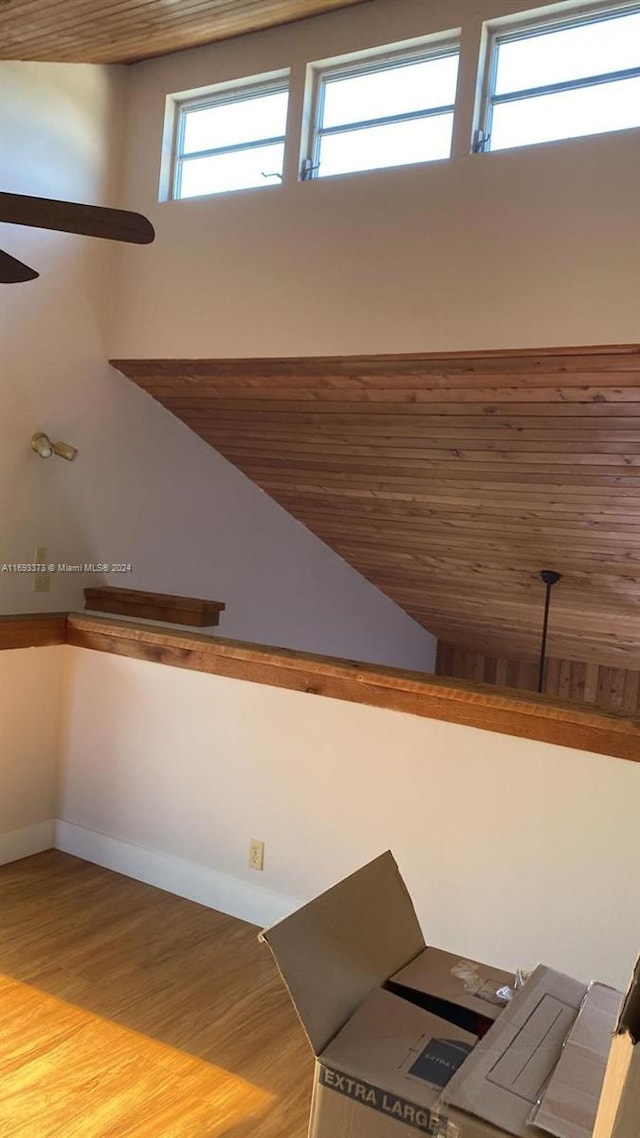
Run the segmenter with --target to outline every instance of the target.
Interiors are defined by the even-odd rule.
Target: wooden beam
[[[21,614],[0,616],[0,650],[5,650],[32,647],[40,647],[66,643],[66,629],[67,613],[44,613],[42,614]]]
[[[285,688],[305,694],[345,700],[530,739],[640,762],[640,720],[601,711],[587,710],[570,703],[528,693],[500,692],[488,685],[447,680],[421,673],[234,641],[122,623],[109,619],[69,614],[67,626],[67,642],[76,647],[126,656],[151,662]]]

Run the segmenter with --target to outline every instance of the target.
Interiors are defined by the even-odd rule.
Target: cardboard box
[[[558,1120],[568,1101],[570,1114],[587,1080],[591,1104],[598,1097],[581,1062],[581,1030],[589,1029],[588,994],[585,985],[541,965],[504,1007],[493,996],[514,978],[498,970],[426,946],[409,894],[391,854],[386,853],[261,935],[273,954],[316,1056],[316,1073],[308,1138],[414,1138],[420,1133],[437,1138],[548,1138],[584,1138],[571,1133],[557,1134]],[[640,1096],[634,1096],[640,1074],[640,1049],[636,1047],[640,1014],[640,977],[638,973],[618,1024],[618,1058],[608,1066],[603,1093],[609,1096],[613,1130],[606,1117],[593,1138],[640,1138]],[[482,1039],[467,1026],[480,1020],[490,1024]],[[597,1035],[601,1074],[604,1055],[601,1023]],[[567,1048],[582,1008],[583,1020],[569,1052]],[[561,1082],[563,1088],[559,1107],[556,1092]],[[609,1008],[609,1030],[616,1024]]]

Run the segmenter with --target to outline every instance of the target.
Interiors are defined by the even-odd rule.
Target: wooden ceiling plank
[[[391,413],[377,409],[356,410],[343,414],[340,409],[318,408],[310,405],[293,412],[280,405],[269,404],[269,409],[257,409],[254,402],[229,409],[220,405],[222,400],[193,398],[188,405],[179,397],[173,398],[168,396],[159,401],[174,414],[204,415],[221,427],[232,427],[242,421],[255,430],[276,429],[286,432],[298,425],[321,432],[371,432],[376,435],[404,435],[409,437],[440,430],[489,430],[501,432],[558,432],[581,431],[591,434],[613,431],[638,431],[640,416],[631,409],[623,407],[594,410],[583,406],[563,408],[557,406],[528,408],[496,407],[489,412],[482,407],[462,407],[449,403],[445,412],[440,412],[432,407],[415,410],[395,409]]]
[[[430,482],[437,477],[458,478],[463,482],[470,480],[474,482],[480,476],[513,484],[518,479],[531,483],[535,480],[544,485],[553,485],[555,479],[561,477],[566,485],[596,485],[607,480],[609,485],[618,485],[632,487],[640,486],[640,474],[636,467],[624,468],[613,466],[600,466],[586,470],[583,475],[580,467],[565,468],[558,466],[551,471],[532,464],[520,464],[516,467],[478,462],[457,462],[443,463],[433,460],[423,462],[422,469]],[[400,491],[404,488],[420,490],[421,484],[417,478],[395,476],[387,474],[383,481],[373,480],[365,474],[350,471],[349,480],[353,486],[361,485],[376,490]],[[273,481],[273,485],[291,486],[292,473],[287,468],[280,471],[269,468],[267,464],[247,463],[246,468],[251,470],[251,477],[263,476]],[[313,471],[304,471],[304,480],[300,480],[300,487],[330,489],[332,484],[343,484],[344,474],[325,471],[322,477],[314,477]]]
[[[531,538],[528,543],[520,538],[516,544],[509,535],[501,539],[494,534],[485,534],[481,539],[453,534],[434,533],[430,534],[407,534],[403,541],[405,549],[449,556],[457,553],[472,566],[477,560],[489,557],[498,559],[504,564],[510,564],[517,551],[532,566],[544,567],[545,561],[562,557],[563,568],[570,573],[574,566],[587,567],[592,564],[615,565],[619,576],[628,573],[637,573],[640,556],[639,550],[630,552],[623,548],[583,546],[559,546],[557,541],[542,541]],[[310,520],[309,526],[322,534],[331,545],[343,536],[338,532],[324,528]],[[355,534],[353,545],[360,545]]]
[[[532,443],[542,443],[551,450],[568,445],[578,450],[605,450],[611,447],[623,448],[625,443],[640,445],[640,430],[616,430],[613,434],[603,431],[599,425],[594,425],[591,430],[545,429],[483,428],[480,422],[473,427],[460,428],[450,427],[417,431],[410,435],[372,428],[354,427],[351,432],[337,432],[330,426],[308,427],[303,420],[296,428],[293,424],[270,430],[261,423],[229,421],[216,422],[212,430],[210,426],[211,416],[194,412],[189,419],[194,424],[203,423],[213,439],[218,438],[222,441],[277,445],[307,450],[310,443],[323,454],[327,449],[340,451],[344,448],[364,447],[365,451],[389,448],[411,449],[427,446],[441,448],[452,447],[459,441],[468,445],[470,441],[476,441],[486,449],[490,444],[501,443],[508,447],[510,442],[522,449],[529,449]]]
[[[303,478],[297,479],[284,472],[247,467],[245,473],[264,488],[290,495],[295,491],[300,498],[317,496],[334,500],[348,499],[369,502],[380,501],[421,505],[425,501],[419,485],[412,479],[388,478],[383,481],[374,481],[366,476],[351,475],[347,485],[340,475],[327,474],[315,477],[310,472]],[[468,464],[467,473],[473,477],[487,468]],[[625,478],[636,487],[640,486],[640,480]],[[529,474],[532,479],[537,475]]]
[[[220,389],[209,383],[179,392],[186,407],[192,398],[212,397],[219,398],[239,410],[256,399],[271,403],[300,404],[299,410],[304,411],[305,404],[337,406],[342,410],[345,405],[360,409],[379,404],[393,409],[397,404],[424,405],[427,413],[430,404],[440,405],[448,392],[445,387],[428,387],[404,388],[396,384],[380,388],[354,389],[345,394],[336,388],[274,387],[268,390],[263,386],[256,390],[248,387],[236,386]],[[640,402],[640,386],[604,385],[559,386],[557,381],[553,387],[514,386],[486,387],[478,385],[456,388],[450,399],[456,407],[479,404],[490,407],[518,405],[545,404],[548,414],[553,414],[553,405],[557,403],[568,404],[630,404],[636,407]],[[158,385],[144,386],[148,393],[160,399],[169,393]]]
[[[371,392],[386,392],[390,387],[402,391],[459,391],[479,389],[499,392],[505,388],[547,391],[552,391],[560,385],[563,390],[591,389],[596,381],[597,388],[640,387],[640,370],[620,372],[590,372],[561,374],[557,372],[505,374],[492,372],[486,375],[476,375],[441,372],[410,375],[391,375],[307,376],[265,377],[230,374],[226,376],[203,375],[198,377],[186,375],[168,377],[156,376],[138,380],[139,384],[151,393],[162,397],[176,392],[187,396],[211,389],[219,395],[237,391],[254,395],[262,392],[269,396],[278,391],[324,392],[329,397],[343,398],[347,395]]]
[[[588,437],[607,435],[615,438],[621,432],[639,433],[640,417],[623,412],[612,415],[606,410],[606,417],[576,413],[581,409],[571,409],[570,416],[557,407],[551,413],[523,416],[510,409],[487,416],[484,412],[450,409],[447,414],[430,413],[410,414],[351,413],[347,416],[325,411],[318,414],[312,409],[301,414],[280,409],[267,412],[254,410],[253,406],[238,411],[221,409],[217,402],[203,401],[188,407],[167,398],[162,405],[173,414],[204,418],[218,430],[235,430],[241,424],[248,430],[289,433],[302,429],[321,437],[325,434],[355,436],[420,438],[431,433],[452,434],[462,431],[480,432],[489,431],[497,433],[498,437],[526,435],[533,431],[552,436],[582,432]]]
[[[535,608],[544,598],[544,589],[539,579],[519,579],[504,572],[495,574],[495,588],[488,575],[466,575],[466,587],[458,587],[455,605],[451,600],[452,593],[448,575],[432,572],[426,581],[421,566],[404,563],[400,565],[378,560],[367,559],[367,564],[374,568],[377,579],[389,582],[408,592],[417,591],[419,595],[432,597],[437,593],[444,592],[449,601],[449,610],[454,612],[456,603],[468,609],[472,602],[484,605],[487,596],[491,597],[492,608],[497,612],[514,603],[522,612],[529,603]],[[564,583],[564,592],[554,603],[554,628],[566,624],[581,628],[590,627],[601,629],[601,619],[595,611],[591,625],[583,622],[585,598],[591,606],[599,600],[613,599],[609,590],[580,585],[577,578],[565,574],[562,579]],[[636,583],[635,593],[620,599],[620,604],[611,615],[611,621],[628,622],[630,613],[640,614],[640,589]],[[500,581],[515,589],[508,594],[508,603],[500,594]],[[453,573],[454,580],[461,581],[462,575]],[[624,630],[628,632],[628,624],[624,623]],[[446,611],[446,606],[439,611]]]
[[[489,590],[474,602],[466,595],[460,598],[460,607],[451,606],[450,610],[442,606],[449,595],[444,587],[419,589],[414,587],[398,585],[397,581],[382,574],[374,574],[373,579],[379,587],[388,592],[388,585],[392,588],[394,594],[402,597],[403,603],[418,602],[438,614],[438,619],[441,623],[448,611],[459,619],[469,619],[474,623],[486,619],[487,603],[492,604],[491,625],[502,626],[516,634],[521,630],[540,627],[543,603],[536,604],[517,598],[509,605],[496,603]],[[553,633],[556,638],[561,638],[565,632],[575,635],[581,634],[595,642],[608,643],[617,643],[621,637],[630,640],[629,629],[629,612],[613,613],[608,631],[603,633],[597,614],[583,622],[584,610],[568,612],[564,617],[558,605],[554,605]]]
[[[512,560],[505,554],[502,560],[495,554],[482,553],[470,563],[468,558],[455,549],[440,552],[428,546],[398,549],[396,545],[385,547],[377,543],[353,540],[347,534],[335,541],[342,556],[346,554],[358,561],[380,558],[392,563],[420,565],[444,574],[463,572],[468,580],[478,575],[523,580],[541,588],[537,561],[533,564],[530,555],[516,553]],[[634,572],[617,564],[605,562],[592,564],[586,559],[581,563],[577,557],[564,566],[567,575],[574,581],[596,589],[621,586],[630,583],[640,586],[640,561]]]
[[[491,527],[498,528],[504,523],[509,527],[504,533],[537,532],[549,518],[550,524],[544,531],[548,534],[589,534],[606,542],[619,536],[631,542],[640,535],[640,521],[629,522],[603,518],[593,522],[589,519],[553,515],[545,517],[543,512],[520,516],[516,513],[491,513],[487,511],[460,511],[453,513],[433,513],[415,523],[423,534],[435,529],[446,532],[452,529],[462,529]],[[387,526],[385,531],[390,540],[393,534],[400,538],[404,532],[398,527]],[[406,536],[410,536],[412,530],[408,529]],[[385,535],[378,533],[378,540]]]
[[[510,450],[507,444],[485,444],[481,439],[476,446],[473,442],[452,446],[450,441],[439,447],[425,446],[421,448],[355,447],[338,448],[329,445],[312,450],[310,445],[285,447],[278,443],[272,445],[237,439],[233,441],[220,442],[218,448],[222,453],[241,462],[254,461],[264,466],[279,464],[285,468],[308,469],[379,471],[417,471],[440,463],[459,462],[518,463],[539,464],[545,467],[584,465],[590,467],[604,465],[628,468],[640,466],[640,445],[636,452],[626,444],[611,444],[604,448],[586,454],[583,447],[576,448],[569,443],[563,449],[558,445],[541,451],[539,443]]]
[[[468,495],[449,495],[428,494],[421,498],[426,503],[408,519],[406,510],[401,512],[404,525],[415,525],[423,518],[440,517],[441,512],[452,517],[457,513],[495,513],[500,517],[513,512],[523,517],[536,517],[539,513],[545,519],[551,514],[563,514],[563,521],[584,519],[584,500],[569,500],[553,501],[546,495],[535,497],[529,493],[525,500],[508,494],[479,496],[470,492]],[[605,499],[600,505],[589,498],[589,516],[595,520],[613,518],[630,524],[640,523],[640,510],[633,510],[632,504],[611,506]],[[380,509],[377,514],[367,513],[363,517],[368,523],[393,519],[393,511]],[[362,510],[351,507],[352,518],[362,519]]]
[[[519,369],[533,371],[550,370],[565,374],[578,371],[640,370],[640,347],[637,343],[616,345],[595,345],[540,349],[494,350],[338,356],[280,357],[241,357],[209,359],[111,359],[111,366],[132,378],[165,374],[171,376],[187,374],[223,374],[271,376],[276,378],[293,374],[317,376],[327,374],[350,374],[354,371],[381,372],[390,375],[405,374],[407,369],[441,369],[446,367],[453,372],[467,372],[496,370],[504,374],[511,374]]]
[[[243,431],[238,427],[233,434],[217,431],[207,432],[210,438],[219,440],[220,449],[246,454],[309,455],[340,458],[419,459],[422,455],[442,451],[483,452],[509,453],[515,447],[519,453],[571,454],[589,456],[594,453],[623,455],[636,453],[640,458],[640,434],[636,439],[608,441],[590,440],[576,440],[572,437],[530,440],[523,438],[483,438],[479,431],[470,437],[426,437],[421,440],[400,440],[400,443],[377,440],[366,445],[359,442],[332,440],[313,442],[313,436],[301,432],[298,436],[269,438],[267,434],[259,436],[249,431]]]
[[[467,580],[475,581],[476,574],[482,571],[475,566],[489,566],[488,571],[499,575],[505,572],[521,573],[523,577],[538,573],[546,563],[545,549],[538,546],[517,547],[518,559],[513,547],[501,546],[493,539],[476,545],[434,540],[408,540],[404,546],[406,558],[414,557],[415,561],[426,569],[436,571],[442,566],[464,568]],[[556,548],[552,551],[561,557],[563,575],[576,580],[603,582],[603,588],[612,595],[619,592],[621,596],[636,596],[640,573],[640,557],[637,552],[634,560],[625,560],[616,550],[600,551],[599,557],[593,550],[574,549],[570,555]],[[333,547],[340,550],[340,555],[359,564],[375,560],[371,553],[371,539],[358,540],[358,534],[353,539],[348,535],[327,531],[320,525],[310,524],[310,528]],[[378,543],[377,548],[381,555],[392,547]]]
[[[44,43],[49,43],[52,31],[56,30],[72,44],[84,44],[87,39],[87,29],[91,30],[91,44],[96,48],[119,38],[123,45],[137,44],[144,37],[151,36],[157,44],[167,35],[190,35],[190,26],[194,25],[205,35],[208,29],[223,30],[227,22],[238,23],[240,8],[236,0],[182,0],[168,8],[159,0],[112,0],[101,6],[97,14],[95,4],[84,0],[68,0],[59,8],[43,7],[43,13],[38,22],[36,35],[31,32],[29,44],[36,49]],[[257,0],[253,7],[261,11],[266,18],[276,5]],[[250,0],[242,0],[242,8],[246,13],[251,7]]]
[[[392,548],[401,542],[403,555],[408,556],[414,555],[426,558],[437,556],[458,556],[466,563],[469,576],[473,577],[474,565],[488,559],[510,566],[515,565],[525,568],[542,564],[544,548],[539,541],[533,539],[527,544],[521,535],[515,544],[509,534],[500,545],[494,537],[479,543],[476,534],[460,541],[459,535],[408,530],[363,528],[359,530],[348,526],[331,525],[322,519],[306,516],[303,524],[321,533],[333,544],[352,548],[355,556],[359,549],[365,553],[374,546],[380,550]],[[562,548],[563,565],[567,573],[581,567],[595,573],[601,568],[602,572],[616,575],[615,580],[637,579],[640,569],[640,552],[629,547],[621,549],[605,544],[607,548],[583,550],[579,547]]]
[[[524,509],[530,504],[534,506],[541,502],[567,509],[575,508],[582,512],[591,505],[609,508],[613,502],[623,512],[632,511],[636,513],[638,501],[637,491],[626,491],[619,488],[545,485],[537,483],[529,486],[525,483],[512,486],[503,482],[466,484],[456,481],[434,479],[422,489],[422,504],[402,511],[402,517],[406,520],[417,519],[434,504],[460,501],[467,502],[502,502],[506,504],[521,505]],[[361,504],[345,503],[345,512],[374,520],[378,517],[383,518],[394,515],[394,508],[386,502]]]
[[[413,563],[409,561],[398,563],[379,555],[359,558],[351,546],[336,543],[336,550],[356,568],[361,564],[382,574],[386,571],[414,575],[406,578],[409,584],[412,580],[419,583],[424,594],[425,568],[429,568],[433,583],[449,590],[450,595],[452,584],[458,582],[460,586],[468,589],[470,578],[473,587],[491,594],[493,590],[507,587],[513,597],[532,596],[539,599],[542,595],[541,583],[537,573],[510,571],[506,565],[500,569],[476,569],[471,577],[464,563],[447,562],[446,566],[434,559],[428,564],[422,559]],[[608,604],[618,597],[621,607],[626,606],[627,614],[640,604],[640,579],[634,579],[635,600],[626,592],[622,591],[626,583],[623,579],[618,582],[619,589],[608,587],[612,580],[610,576],[596,576],[587,572],[580,573],[573,571],[568,575],[565,570],[565,576],[583,603],[587,602],[592,605]]]
[[[29,4],[6,0],[3,9],[3,57],[7,59],[40,59],[65,62],[129,62],[222,39],[357,4],[364,0],[212,0],[183,0],[169,6],[161,0],[107,0],[105,5],[96,0],[68,0],[63,4],[55,0],[36,0]]]
[[[306,523],[324,526],[327,532],[351,534],[354,539],[368,535],[378,544],[395,541],[402,542],[422,542],[429,536],[454,539],[461,532],[466,533],[469,547],[476,545],[479,531],[485,535],[489,526],[492,532],[501,528],[503,523],[509,525],[509,529],[501,531],[512,546],[511,534],[515,533],[518,538],[517,546],[526,546],[528,554],[527,536],[534,533],[529,523],[520,524],[512,515],[496,515],[478,518],[461,514],[456,528],[444,524],[440,515],[402,519],[400,511],[382,519],[364,519],[360,523],[341,509],[339,503],[334,503],[333,518],[328,518],[326,513],[314,508],[307,508],[304,501],[296,508]],[[565,545],[585,537],[597,547],[608,546],[608,534],[598,530],[592,531],[583,520],[585,527],[581,533],[573,522],[565,522],[563,515],[555,515],[549,519],[553,528],[545,532],[554,540],[557,533],[566,535]],[[633,548],[630,543],[627,550],[629,557],[633,558]],[[293,509],[290,499],[283,496],[283,501]]]
[[[638,403],[606,401],[568,402],[561,400],[553,404],[546,402],[527,402],[499,403],[491,400],[463,403],[457,400],[448,402],[388,402],[332,403],[328,401],[291,399],[285,400],[265,398],[263,394],[260,398],[218,398],[215,403],[215,413],[230,412],[236,415],[249,415],[254,418],[262,412],[266,413],[264,421],[287,412],[295,418],[301,415],[313,422],[315,417],[332,416],[333,422],[348,425],[351,417],[360,422],[408,424],[416,426],[416,419],[427,422],[434,416],[455,417],[477,415],[485,416],[487,421],[499,421],[504,416],[557,418],[572,417],[597,417],[601,420],[609,416],[619,418],[627,414],[626,408],[631,408],[629,413],[636,417]],[[189,406],[183,401],[184,412]]]

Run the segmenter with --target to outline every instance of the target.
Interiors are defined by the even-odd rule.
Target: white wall
[[[151,215],[159,236],[147,257],[125,253],[113,347],[117,356],[196,357],[429,351],[622,342],[637,340],[640,299],[640,244],[638,240],[639,130],[633,130],[486,155],[469,155],[476,64],[482,20],[531,7],[529,0],[375,0],[364,5],[285,27],[139,64],[127,71],[129,110],[125,170],[126,199]],[[186,201],[157,203],[165,95],[286,67],[292,67],[291,122],[300,122],[305,62],[462,26],[461,113],[452,161],[299,183],[295,147],[288,154],[284,185]]]
[[[507,967],[532,965],[539,959],[584,978],[595,977],[623,986],[640,943],[640,847],[637,841],[640,764],[354,704],[67,647],[64,771],[61,788],[59,841],[60,847],[260,923],[267,923],[390,847],[407,879],[428,942]],[[245,867],[251,836],[267,842],[264,875]]]
[[[114,246],[89,239],[5,226],[2,246],[40,271],[38,282],[3,288],[0,382],[0,563],[31,562],[36,544],[45,545],[52,563],[131,563],[134,571],[125,578],[111,577],[112,584],[219,599],[228,605],[220,629],[224,635],[432,671],[435,640],[187,429],[106,364],[112,300],[149,248],[132,248],[122,280],[113,275]],[[7,63],[1,70],[2,189],[118,205],[118,146],[123,124],[122,69],[72,65]],[[35,594],[28,576],[1,574],[0,612],[82,608],[85,576],[54,574],[50,594]],[[80,453],[72,465],[56,458],[43,462],[29,449],[29,439],[38,428],[77,446]]]
[[[38,282],[1,287],[0,348],[0,562],[32,562],[36,544],[46,546],[52,561],[91,560],[91,536],[73,500],[79,485],[85,482],[92,464],[87,453],[73,466],[60,460],[39,461],[28,445],[36,429],[83,446],[98,429],[104,402],[106,335],[109,320],[113,247],[105,243],[44,231],[5,225],[0,227],[1,246],[41,272]],[[5,62],[0,66],[0,189],[96,202],[106,199],[114,189],[115,173],[109,145],[117,136],[121,113],[119,90],[120,69]],[[68,607],[80,596],[78,582],[57,578],[51,593],[34,595],[30,578],[2,573],[0,580],[0,612],[44,610]]]
[[[62,699],[63,647],[54,646],[46,648],[20,649],[0,652],[0,864],[52,846],[57,803],[57,783]]]

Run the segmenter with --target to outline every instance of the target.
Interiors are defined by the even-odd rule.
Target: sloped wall
[[[114,273],[115,246],[95,240],[5,226],[3,247],[41,272],[38,282],[3,288],[2,363],[0,374],[0,563],[32,562],[36,545],[46,546],[52,564],[123,563],[133,566],[126,578],[113,576],[109,583],[222,600],[228,605],[219,631],[225,635],[432,671],[435,640],[220,457],[108,366],[111,306],[138,257],[143,259],[150,249],[136,247],[120,279]],[[123,69],[74,65],[5,63],[2,68],[2,189],[118,205],[119,146],[123,127]],[[0,612],[82,608],[82,586],[101,577],[55,572],[49,594],[34,594],[31,577],[0,574]],[[37,459],[28,444],[37,429],[78,446],[75,462]]]

